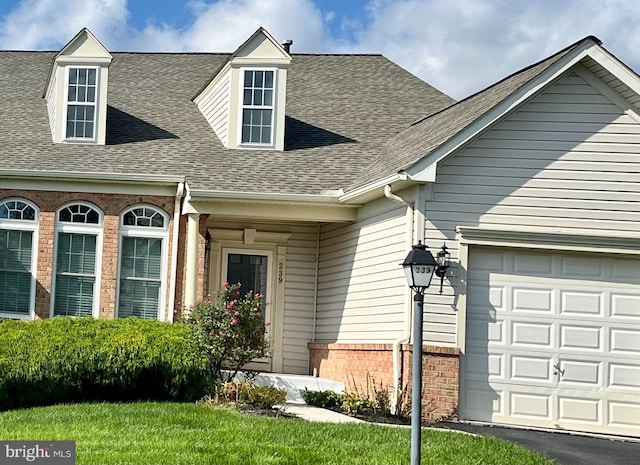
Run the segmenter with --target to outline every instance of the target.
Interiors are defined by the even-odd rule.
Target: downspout
[[[412,322],[411,314],[412,308],[411,291],[407,290],[405,297],[404,328],[403,333],[398,339],[394,340],[392,347],[393,371],[393,387],[391,399],[391,413],[396,412],[401,381],[400,368],[401,364],[400,355],[400,349],[401,345],[410,341]],[[392,193],[390,184],[384,186],[384,194],[386,198],[401,204],[407,207],[407,219],[408,233],[407,235],[408,249],[413,245],[414,237],[414,220],[415,204],[408,201],[397,195]]]
[[[316,341],[316,325],[318,296],[318,287],[319,265],[320,239],[320,223],[317,224],[316,245],[315,272],[314,289],[313,312],[312,335],[311,343]]]
[[[179,237],[179,224],[181,213],[181,203],[185,190],[185,181],[178,183],[174,206],[173,228],[171,265],[170,280],[169,303],[169,313],[168,320],[172,323],[174,320],[174,312],[176,288],[177,268],[178,245]]]

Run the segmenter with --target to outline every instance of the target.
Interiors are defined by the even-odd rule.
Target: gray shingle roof
[[[0,164],[5,169],[56,171],[84,171],[98,173],[185,175],[193,189],[211,190],[316,194],[325,189],[339,189],[354,183],[359,176],[370,171],[385,142],[392,136],[419,118],[450,105],[454,101],[380,55],[295,55],[288,74],[285,152],[229,150],[224,148],[191,99],[211,77],[229,55],[223,54],[112,53],[114,59],[109,70],[107,144],[103,146],[72,144],[52,144],[46,105],[42,94],[55,52],[0,52]]]
[[[349,187],[351,189],[375,180],[391,175],[409,167],[428,155],[492,109],[515,91],[529,82],[588,39],[600,42],[597,38],[587,37],[558,52],[554,55],[513,74],[485,89],[440,111],[424,117],[390,139],[373,164],[375,168],[359,179]]]

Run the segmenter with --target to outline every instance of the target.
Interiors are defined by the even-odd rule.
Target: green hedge
[[[187,326],[133,318],[111,320],[97,320],[90,318],[56,318],[30,322],[7,320],[0,321],[0,410],[59,403],[95,401],[168,400],[195,400],[204,394],[207,383],[207,361],[191,342]]]

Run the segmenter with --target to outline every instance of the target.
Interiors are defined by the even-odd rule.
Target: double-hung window
[[[57,212],[56,225],[56,250],[53,307],[53,315],[80,316],[98,316],[98,310],[100,258],[102,231],[102,213],[92,206],[84,203],[75,203],[64,207]]]
[[[125,212],[121,218],[120,237],[120,253],[119,284],[117,316],[122,317],[134,316],[145,319],[162,319],[164,278],[166,247],[168,236],[168,216],[157,208],[149,206],[137,206]]]
[[[37,208],[29,202],[18,199],[11,199],[0,202],[0,317],[19,318],[32,317],[35,299],[35,278],[34,273],[36,260],[34,243],[37,227]]]
[[[68,73],[66,115],[66,139],[82,139],[91,140],[95,139],[96,121],[96,107],[98,84],[97,80],[98,68],[68,67]]]
[[[253,70],[245,69],[243,74],[242,115],[241,144],[264,144],[271,145],[273,137],[273,126],[275,90],[275,70]]]

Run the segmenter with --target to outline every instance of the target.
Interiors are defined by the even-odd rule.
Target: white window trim
[[[90,66],[79,64],[70,64],[65,67],[63,102],[62,128],[62,141],[76,143],[96,143],[97,139],[99,116],[100,86],[100,66]],[[93,102],[94,110],[94,115],[93,136],[90,138],[67,137],[67,127],[68,99],[69,73],[70,69],[96,69],[96,83],[95,102]],[[87,103],[78,103],[82,105],[87,105]],[[71,104],[76,104],[72,102]]]
[[[35,292],[37,280],[37,267],[38,259],[37,255],[38,249],[37,245],[38,243],[39,231],[38,227],[40,210],[35,204],[25,199],[17,197],[12,197],[1,200],[0,204],[13,201],[20,201],[32,207],[35,211],[35,221],[24,220],[0,219],[0,229],[4,229],[26,231],[32,231],[31,281],[29,309],[28,314],[16,315],[16,314],[0,312],[0,318],[33,320],[35,317]]]
[[[102,264],[103,240],[103,228],[104,214],[102,210],[95,205],[91,203],[83,201],[72,201],[66,203],[58,208],[55,213],[55,222],[53,256],[52,279],[50,297],[50,317],[54,317],[56,280],[57,272],[57,253],[60,233],[71,233],[92,235],[96,235],[96,255],[94,291],[94,296],[92,308],[92,317],[99,318],[100,291]],[[58,219],[60,211],[72,205],[83,205],[91,208],[98,212],[99,218],[98,224],[60,223]]]
[[[270,148],[275,147],[275,133],[277,106],[278,84],[278,68],[270,67],[240,67],[239,86],[239,94],[238,99],[239,108],[237,126],[237,147]],[[256,106],[252,105],[244,106],[244,79],[245,71],[273,71],[274,75],[273,82],[272,106]],[[271,109],[272,111],[270,138],[272,142],[268,143],[242,142],[243,112],[244,108],[251,109]]]
[[[157,238],[162,239],[161,258],[160,292],[157,316],[158,321],[169,321],[165,318],[166,302],[166,290],[167,276],[168,254],[169,230],[169,215],[157,206],[146,204],[138,204],[124,210],[119,218],[119,229],[118,252],[116,284],[116,298],[114,312],[114,318],[118,318],[118,313],[120,293],[120,285],[122,254],[123,237]],[[123,219],[125,214],[137,208],[150,208],[161,214],[165,222],[164,228],[122,225]]]

